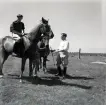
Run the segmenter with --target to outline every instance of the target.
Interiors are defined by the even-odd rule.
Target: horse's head
[[[49,43],[49,39],[51,39],[55,36],[54,35],[52,31],[51,26],[49,25],[47,20],[43,19],[42,23],[37,26],[32,29],[34,30],[31,30],[30,34],[29,32],[29,38],[31,41],[38,42],[43,34],[43,36],[44,36],[46,40],[45,45],[48,45]]]
[[[44,38],[45,36],[45,45],[49,45],[49,40],[53,38],[54,36],[54,34],[52,30],[50,25],[49,25],[47,20],[43,20],[42,24],[43,22],[42,26],[41,31],[41,33],[43,36]],[[45,21],[46,21],[46,22],[45,23]]]
[[[51,26],[47,24],[42,24],[41,30],[41,34],[44,36],[46,36],[50,39],[51,39],[55,36],[54,35],[52,31]]]

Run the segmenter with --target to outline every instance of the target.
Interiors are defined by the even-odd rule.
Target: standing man
[[[68,53],[69,47],[69,43],[66,39],[67,35],[66,33],[62,33],[61,35],[61,39],[62,41],[60,43],[59,47],[57,51],[58,52],[57,59],[57,66],[58,74],[57,72],[56,76],[63,76],[63,79],[66,75],[67,68],[68,62]],[[60,66],[60,65],[62,64],[63,68],[63,74]]]
[[[25,32],[24,31],[25,29],[24,23],[20,21],[22,21],[23,18],[23,15],[20,14],[17,15],[17,20],[12,23],[10,27],[10,32],[12,32],[12,35],[13,37],[16,40],[15,46],[14,46],[15,49],[14,49],[14,51],[17,54],[18,57],[21,57],[23,54],[24,53],[24,44],[23,44],[23,39],[21,37],[24,35]],[[21,38],[21,39],[20,38]],[[20,40],[19,40],[20,39]]]

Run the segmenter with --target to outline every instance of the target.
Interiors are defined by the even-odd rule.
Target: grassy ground
[[[20,73],[21,59],[17,58],[9,57],[9,59],[5,62],[4,66],[3,71],[5,75],[4,78],[0,79],[0,105],[105,105],[105,98],[106,71],[106,65],[98,64],[93,64],[90,62],[99,61],[104,61],[106,57],[92,56],[84,56],[80,59],[82,60],[77,59],[77,56],[71,57],[70,55],[69,61],[69,65],[67,73],[68,74],[66,79],[65,80],[61,80],[53,75],[56,73],[56,68],[53,64],[53,61],[51,56],[49,56],[50,62],[48,62],[48,71],[45,75],[41,69],[39,73],[38,74],[39,77],[35,79],[29,78],[28,77],[28,60],[27,62],[24,74],[24,82],[22,83],[19,82],[19,77],[18,77]]]

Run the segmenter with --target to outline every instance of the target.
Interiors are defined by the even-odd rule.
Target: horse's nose
[[[52,39],[54,36],[54,34],[52,34],[51,37]]]
[[[49,48],[49,45],[46,45],[46,48]]]

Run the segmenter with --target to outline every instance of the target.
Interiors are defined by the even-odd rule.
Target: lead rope
[[[51,50],[50,49],[50,51],[52,55],[54,66],[56,65],[55,62],[53,52],[51,51],[53,49],[50,47]]]

